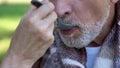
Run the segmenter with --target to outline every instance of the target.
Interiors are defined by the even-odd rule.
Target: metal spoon
[[[33,5],[38,8],[43,4],[37,0],[32,0],[31,3]]]

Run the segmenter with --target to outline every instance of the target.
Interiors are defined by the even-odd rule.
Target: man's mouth
[[[78,27],[73,27],[73,28],[66,30],[64,30],[60,29],[61,33],[65,35],[69,35],[73,34],[77,29],[78,31]]]
[[[74,25],[62,23],[64,22],[62,20],[58,18],[56,23],[62,34],[66,35],[70,35],[73,34],[77,29],[77,32],[79,28],[78,27]]]

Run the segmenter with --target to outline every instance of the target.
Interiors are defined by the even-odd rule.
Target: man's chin
[[[89,43],[83,43],[85,42],[81,43],[80,41],[76,40],[72,41],[70,40],[62,39],[65,45],[69,47],[80,48],[82,48],[88,46]]]
[[[92,41],[88,40],[84,40],[79,37],[78,38],[74,38],[69,36],[63,35],[60,33],[60,35],[61,39],[66,46],[71,47],[78,48],[82,48],[88,46],[88,44]]]
[[[71,45],[66,43],[65,45],[68,47],[75,48],[80,49],[78,48],[83,48],[87,46],[88,46],[88,44],[84,45],[79,44],[81,45]]]

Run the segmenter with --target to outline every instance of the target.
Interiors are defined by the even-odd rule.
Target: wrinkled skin
[[[23,16],[19,25],[15,32],[15,33],[12,39],[10,47],[2,63],[0,68],[31,68],[34,63],[41,57],[43,56],[46,51],[50,46],[53,43],[54,39],[53,33],[54,27],[54,22],[56,21],[57,17],[62,19],[63,23],[68,23],[72,25],[76,25],[78,27],[73,28],[72,31],[66,31],[58,29],[59,32],[63,41],[67,46],[79,48],[86,46],[92,42],[99,43],[101,44],[104,39],[109,32],[111,28],[112,22],[114,15],[114,6],[117,1],[118,0],[53,0],[47,1],[49,0],[44,0],[42,6],[38,8],[31,6],[27,13]]]
[[[58,16],[58,17],[62,19],[63,23],[65,23],[77,26],[79,28],[73,28],[73,31],[69,34],[64,34],[66,33],[60,30],[58,30],[63,41],[67,46],[79,48],[87,46],[90,42],[91,42],[101,33],[103,26],[105,27],[107,26],[104,26],[108,19],[111,15],[110,14],[111,10],[110,6],[111,6],[110,0],[105,0],[99,1],[101,0],[94,0],[96,1],[92,0],[71,0],[67,1],[63,0],[51,0],[55,6],[56,7],[55,10]],[[111,26],[110,24],[109,28]],[[108,32],[104,33],[107,34],[107,33]]]
[[[57,16],[55,12],[54,13],[54,8],[55,8],[53,4],[52,3],[47,1],[48,0],[45,0],[43,6],[39,7],[41,8],[36,8],[35,6],[31,6],[27,13],[24,15],[17,29],[16,30],[14,35],[12,39],[10,47],[6,56],[2,63],[0,68],[31,68],[35,61],[36,61],[41,57],[43,56],[46,51],[52,44],[54,40],[53,32],[54,28],[54,23],[57,18]]]

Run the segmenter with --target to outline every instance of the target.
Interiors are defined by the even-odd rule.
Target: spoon
[[[38,8],[43,5],[42,4],[42,3],[37,0],[32,0],[31,3],[33,5]]]

